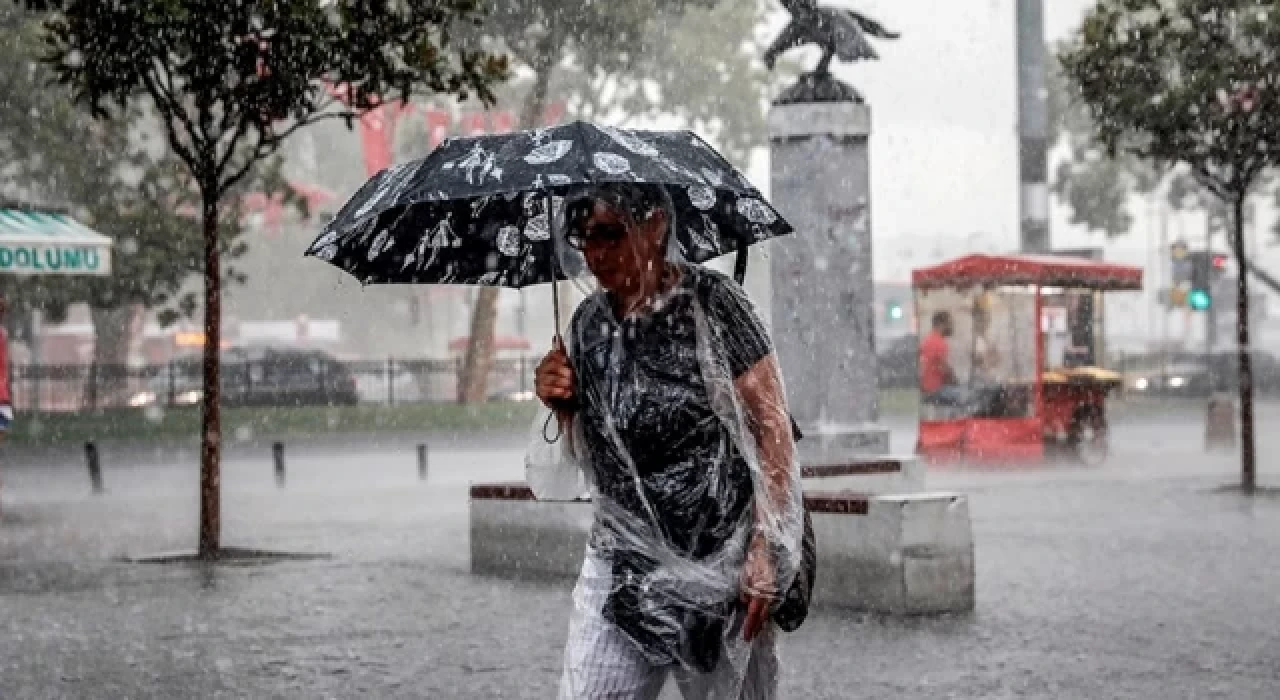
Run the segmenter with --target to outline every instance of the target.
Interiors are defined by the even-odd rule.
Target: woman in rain
[[[679,262],[670,195],[663,187],[623,183],[598,185],[565,198],[565,241],[581,253],[601,289],[578,306],[565,343],[558,341],[536,370],[537,395],[552,410],[590,487],[596,515],[576,592],[561,684],[561,698],[656,698],[671,675],[685,698],[771,698],[777,689],[774,612],[800,566],[802,502],[792,431],[779,370],[767,333],[740,287],[718,272]]]

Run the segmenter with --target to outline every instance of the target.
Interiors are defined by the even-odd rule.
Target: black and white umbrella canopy
[[[366,284],[448,284],[523,287],[567,278],[563,264],[560,218],[564,197],[577,189],[607,182],[631,182],[665,186],[674,206],[673,242],[681,259],[700,263],[793,231],[791,227],[736,168],[697,135],[688,131],[632,131],[580,122],[548,128],[505,134],[449,139],[424,159],[388,168],[371,178],[346,204],[306,252],[338,266]]]

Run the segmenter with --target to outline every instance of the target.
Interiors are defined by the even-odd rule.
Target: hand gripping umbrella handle
[[[563,339],[561,333],[561,323],[560,302],[558,284],[558,263],[553,261],[552,283],[553,299],[553,311],[555,330],[555,338],[563,344]]]
[[[559,281],[554,273],[554,262],[553,262],[552,285],[552,305],[556,306],[556,339],[562,347],[567,347],[561,334],[561,325],[559,325]],[[560,399],[551,399],[548,403],[550,410],[560,413],[571,413],[576,412],[579,405],[576,398]],[[543,432],[545,437],[545,426],[543,426]]]
[[[553,195],[548,189],[546,202],[548,219],[548,223],[552,233],[552,275],[553,313],[555,328],[555,339],[560,343],[561,347],[566,347],[562,335],[562,326],[559,287],[559,274],[560,270],[559,253],[560,240],[556,233],[559,229],[556,225]],[[574,399],[555,399],[550,401],[550,407],[555,411],[561,413],[571,413],[576,412],[579,406],[578,401]]]
[[[553,262],[553,299],[556,333],[555,337],[562,347],[567,347],[564,343],[561,333],[560,306],[558,288],[558,280],[555,273],[556,263]],[[568,399],[551,399],[548,406],[558,413],[572,413],[577,411],[579,404],[576,398]]]

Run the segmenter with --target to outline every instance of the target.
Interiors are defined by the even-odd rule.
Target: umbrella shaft
[[[558,282],[560,264],[559,257],[559,243],[557,225],[555,217],[554,198],[552,191],[548,189],[546,193],[546,211],[548,226],[551,232],[552,246],[552,280],[553,302],[553,316],[555,327],[555,338],[563,343],[561,336],[561,313]]]
[[[553,268],[552,292],[553,290],[553,312],[556,338],[561,339],[561,320],[558,278],[555,270]]]

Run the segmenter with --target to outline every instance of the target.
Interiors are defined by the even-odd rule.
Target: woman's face
[[[610,291],[623,293],[636,290],[644,278],[645,272],[661,265],[663,258],[663,238],[666,226],[665,212],[653,210],[642,221],[634,221],[627,215],[617,211],[604,202],[596,201],[589,215],[581,225],[582,251],[588,267],[604,288]]]

